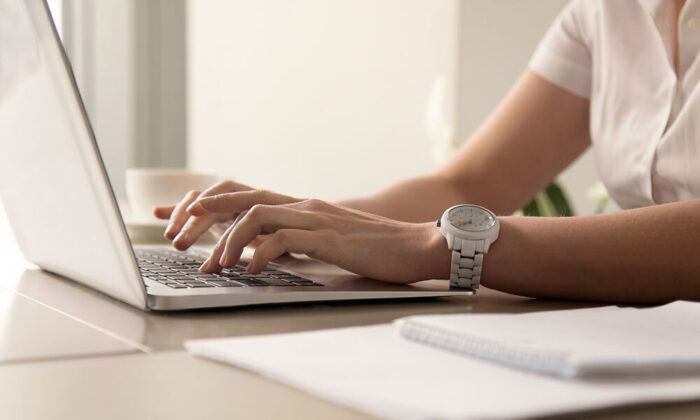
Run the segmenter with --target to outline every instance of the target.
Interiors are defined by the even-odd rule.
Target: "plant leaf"
[[[552,217],[562,216],[566,217],[573,216],[573,212],[566,196],[561,188],[555,183],[551,183],[548,187],[532,199],[522,210],[523,216]]]

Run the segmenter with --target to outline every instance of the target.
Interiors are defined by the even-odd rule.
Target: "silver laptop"
[[[348,275],[328,266],[306,272],[302,261],[272,265],[260,275],[249,276],[241,265],[210,276],[196,270],[207,255],[203,250],[180,252],[169,246],[132,246],[128,236],[67,58],[61,44],[44,0],[0,0],[0,196],[20,247],[26,258],[43,269],[76,281],[143,310],[176,310],[287,302],[424,297],[471,294],[468,290],[450,290],[447,282],[437,282],[432,286],[393,285]]]

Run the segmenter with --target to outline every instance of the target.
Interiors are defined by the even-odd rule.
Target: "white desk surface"
[[[0,411],[2,418],[62,418],[81,419],[104,418],[273,418],[281,417],[328,418],[357,418],[363,415],[236,368],[193,357],[182,350],[182,343],[188,339],[288,332],[383,323],[399,317],[413,314],[475,312],[522,312],[591,306],[584,303],[533,300],[484,289],[475,296],[411,301],[302,304],[170,313],[145,313],[79,285],[36,269],[21,257],[0,208],[0,324]],[[574,416],[578,418],[655,418],[670,416],[677,418],[700,418],[699,403],[632,408],[614,413],[592,413]]]

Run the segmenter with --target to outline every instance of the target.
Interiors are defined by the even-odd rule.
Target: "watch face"
[[[491,213],[479,207],[473,206],[459,206],[449,211],[447,218],[450,224],[462,230],[474,232],[487,230],[495,225],[496,220]]]

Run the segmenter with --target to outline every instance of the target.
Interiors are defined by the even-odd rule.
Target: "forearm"
[[[363,211],[397,220],[411,222],[423,222],[437,220],[445,209],[456,204],[467,202],[467,197],[446,179],[438,175],[429,175],[409,179],[398,183],[370,196],[343,200],[340,204]]]
[[[481,205],[499,214],[510,214],[525,204],[589,146],[588,123],[588,101],[563,90],[528,70],[490,118],[463,145],[450,161],[433,174],[408,180],[368,197],[342,201],[341,204],[368,212],[399,220],[417,222],[437,219],[445,209],[454,204],[467,203]]]
[[[635,303],[657,303],[679,299],[700,300],[700,199],[602,215],[566,218],[501,217],[501,234],[485,258],[482,281],[485,286],[511,293],[535,297]]]

